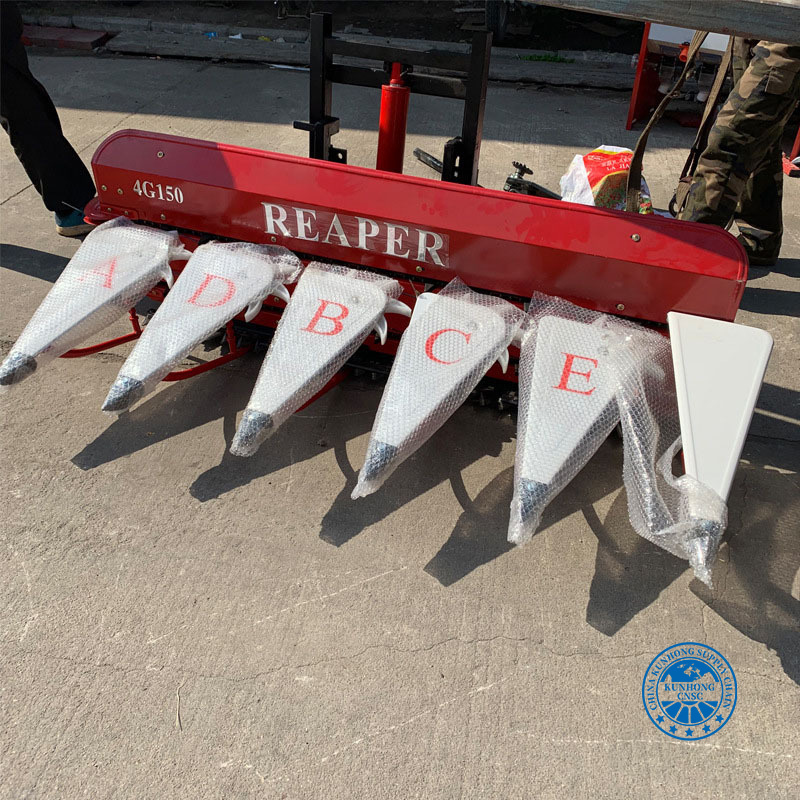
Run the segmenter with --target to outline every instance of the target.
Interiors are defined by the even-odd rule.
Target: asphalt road
[[[769,329],[777,345],[732,492],[729,528],[711,591],[693,579],[687,565],[636,536],[628,523],[619,444],[610,440],[548,511],[541,532],[521,550],[505,543],[514,455],[514,420],[494,411],[465,407],[374,496],[354,503],[349,498],[382,389],[350,380],[295,417],[253,459],[236,459],[225,452],[258,369],[256,357],[158,391],[126,417],[113,421],[98,410],[125,352],[54,363],[17,391],[1,397],[0,702],[0,797],[5,798],[501,798],[793,798],[799,795],[800,627],[799,356],[800,180],[787,180],[785,256],[773,270],[753,269],[738,320]],[[87,162],[103,137],[122,128],[142,128],[303,154],[307,140],[290,123],[305,116],[305,73],[174,61],[35,55],[31,66],[55,97],[66,133]],[[480,182],[500,188],[513,158],[527,161],[539,181],[554,188],[573,155],[603,143],[631,145],[636,135],[623,131],[627,98],[621,95],[490,87]],[[78,244],[60,237],[4,138],[0,144],[2,352],[6,352]],[[729,659],[738,678],[738,706],[724,730],[700,743],[677,742],[656,730],[642,707],[641,682],[648,664],[665,647],[686,640],[712,645]],[[334,101],[344,123],[335,143],[348,148],[351,163],[373,164],[378,93],[336,88]],[[693,132],[665,123],[653,135],[644,171],[659,204],[665,205]],[[413,98],[409,145],[438,152],[460,123],[456,104]],[[408,172],[427,174],[409,158]]]

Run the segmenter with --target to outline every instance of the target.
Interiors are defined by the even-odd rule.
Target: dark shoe
[[[774,266],[778,258],[778,253],[770,253],[766,251],[755,248],[752,245],[741,233],[737,238],[747,253],[748,259],[750,266],[767,267]]]
[[[94,226],[84,221],[83,212],[75,210],[66,215],[55,214],[55,219],[57,232],[62,236],[73,237],[82,235],[92,230]]]

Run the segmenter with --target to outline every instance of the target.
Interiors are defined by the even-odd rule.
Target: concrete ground
[[[372,498],[349,501],[382,387],[350,380],[295,417],[253,459],[234,459],[225,452],[260,365],[256,357],[180,384],[166,384],[125,418],[112,421],[98,410],[125,352],[57,362],[1,401],[3,546],[0,553],[0,797],[5,798],[621,798],[795,798],[800,792],[800,494],[798,487],[800,180],[787,180],[785,256],[773,270],[753,269],[738,321],[769,329],[777,344],[731,497],[729,530],[710,591],[693,579],[687,565],[636,536],[627,519],[619,445],[610,440],[549,510],[542,530],[524,549],[510,549],[505,540],[514,459],[514,420],[496,412],[466,406]],[[303,154],[307,141],[290,123],[306,116],[306,73],[174,61],[33,55],[32,68],[52,92],[68,136],[87,162],[104,136],[123,128],[144,128]],[[623,131],[627,96],[534,90],[492,85],[487,105],[481,183],[500,188],[512,159],[526,160],[540,182],[555,188],[573,154],[603,143],[632,144],[636,135]],[[738,677],[738,707],[726,727],[710,739],[685,744],[656,731],[642,708],[641,683],[646,667],[660,650],[684,640],[710,644],[729,659]],[[78,244],[59,237],[3,137],[2,158],[2,349],[6,352]],[[348,148],[351,163],[372,165],[377,117],[377,93],[336,88],[334,103],[344,122],[335,144]],[[665,123],[653,135],[644,170],[659,204],[665,205],[693,132]],[[456,104],[413,98],[409,144],[438,152],[459,123]],[[409,157],[406,171],[427,174]]]

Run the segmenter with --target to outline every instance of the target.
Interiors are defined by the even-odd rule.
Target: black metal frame
[[[339,131],[339,118],[332,116],[331,91],[333,83],[378,88],[389,83],[392,63],[401,63],[403,70],[403,79],[413,93],[464,100],[464,107],[461,135],[449,140],[444,149],[442,179],[463,184],[477,184],[478,169],[491,48],[492,33],[477,32],[474,36],[470,53],[443,51],[420,51],[375,44],[346,41],[332,37],[332,16],[328,13],[312,13],[310,28],[310,73],[309,122],[294,121],[294,128],[309,131],[309,155],[313,158],[346,163],[348,151],[331,145],[331,137]],[[383,61],[383,69],[334,63],[333,56]],[[413,74],[414,65],[455,73],[457,77]]]

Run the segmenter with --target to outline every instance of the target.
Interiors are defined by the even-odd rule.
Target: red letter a
[[[84,281],[88,275],[96,274],[103,278],[102,283],[103,288],[110,289],[112,285],[112,279],[116,266],[117,261],[115,257],[104,263],[83,274],[79,279],[80,283]]]

